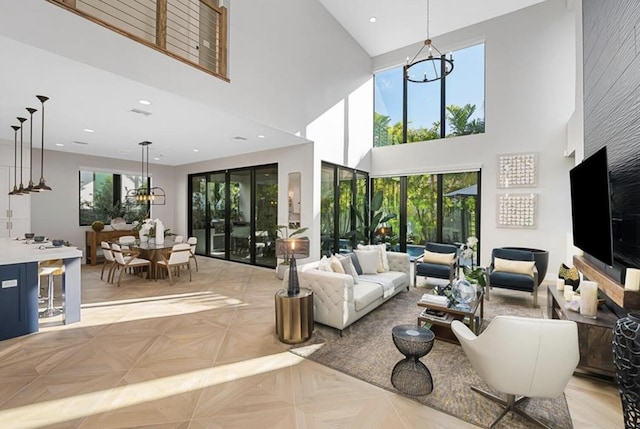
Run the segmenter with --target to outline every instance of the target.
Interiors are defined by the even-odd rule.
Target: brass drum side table
[[[275,303],[276,333],[280,341],[289,344],[294,344],[302,342],[308,339],[312,334],[314,325],[313,306],[313,292],[309,289],[305,288],[301,288],[299,294],[292,296],[288,296],[286,289],[278,290],[275,295]]]

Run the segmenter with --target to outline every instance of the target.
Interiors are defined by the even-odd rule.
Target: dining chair
[[[102,240],[101,244],[101,248],[103,253],[104,258],[104,262],[101,273],[101,281],[103,278],[104,270],[107,265],[109,265],[108,275],[107,278],[107,282],[111,283],[113,280],[113,275],[116,264],[111,247],[108,242]]]
[[[180,235],[176,235],[174,238],[174,244],[184,243],[184,236]]]
[[[129,245],[134,244],[136,240],[135,236],[131,235],[125,235],[127,236],[123,236],[119,237],[118,241],[119,243],[123,249],[129,249]]]
[[[189,270],[190,282],[191,280],[191,271],[190,267],[191,247],[188,243],[179,243],[174,245],[168,255],[164,253],[161,253],[161,260],[157,261],[157,266],[167,270],[170,284],[172,286],[172,276],[171,272],[174,268],[176,273],[179,277],[179,270],[181,267],[185,267]]]
[[[120,269],[120,273],[117,285],[119,288],[122,276],[127,269],[132,268],[134,269],[146,267],[149,272],[151,265],[151,261],[147,260],[148,259],[136,258],[139,256],[139,252],[131,251],[127,251],[127,257],[126,258],[120,245],[116,243],[112,243],[112,252],[116,263]],[[151,279],[150,273],[148,273],[148,279]]]
[[[195,253],[196,251],[197,241],[197,237],[189,237],[187,241],[187,242],[190,246],[190,254],[191,252],[190,258],[194,260],[196,267],[196,272],[198,272],[198,264]]]

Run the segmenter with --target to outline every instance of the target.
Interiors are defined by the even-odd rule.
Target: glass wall
[[[208,190],[206,194],[207,198],[210,230],[208,235],[209,239],[207,247],[209,255],[220,258],[225,258],[227,245],[226,230],[227,193],[226,174],[223,172],[209,174],[207,177]]]
[[[430,174],[377,178],[372,179],[373,192],[383,191],[383,210],[385,214],[389,213],[400,214],[383,225],[379,225],[374,241],[387,243],[389,250],[406,251],[413,257],[422,254],[426,241],[461,245],[470,235],[479,238],[480,208],[480,196],[478,192],[481,177],[480,172],[460,172],[462,173]]]
[[[189,234],[198,237],[197,253],[203,255],[240,262],[270,267],[276,267],[275,248],[275,239],[277,235],[278,191],[278,165],[267,165],[190,175],[189,186],[192,202],[189,215]]]
[[[335,170],[334,166],[323,163],[321,170],[321,214],[320,218],[321,234],[321,254],[333,254],[335,249],[335,218],[334,214],[335,202]]]
[[[356,230],[368,235],[367,231],[368,225],[368,173],[345,167],[323,162],[321,177],[321,254],[328,255],[335,253],[346,253],[352,250],[356,242]]]

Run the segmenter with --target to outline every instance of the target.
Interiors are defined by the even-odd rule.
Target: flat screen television
[[[613,265],[613,248],[610,185],[606,146],[584,160],[570,171],[571,202],[573,239],[574,245],[589,255],[610,266]]]

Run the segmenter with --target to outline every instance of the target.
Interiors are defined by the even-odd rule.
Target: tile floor
[[[274,334],[273,294],[281,285],[273,270],[199,257],[200,271],[194,274],[192,283],[183,275],[171,288],[166,281],[149,281],[126,275],[120,288],[100,280],[100,267],[83,266],[83,306],[81,323],[64,326],[56,319],[42,321],[40,333],[0,342],[0,427],[4,429],[53,428],[174,428],[178,429],[225,428],[470,428],[474,426],[405,398],[291,354]],[[566,391],[575,428],[623,428],[615,385],[574,377]]]

